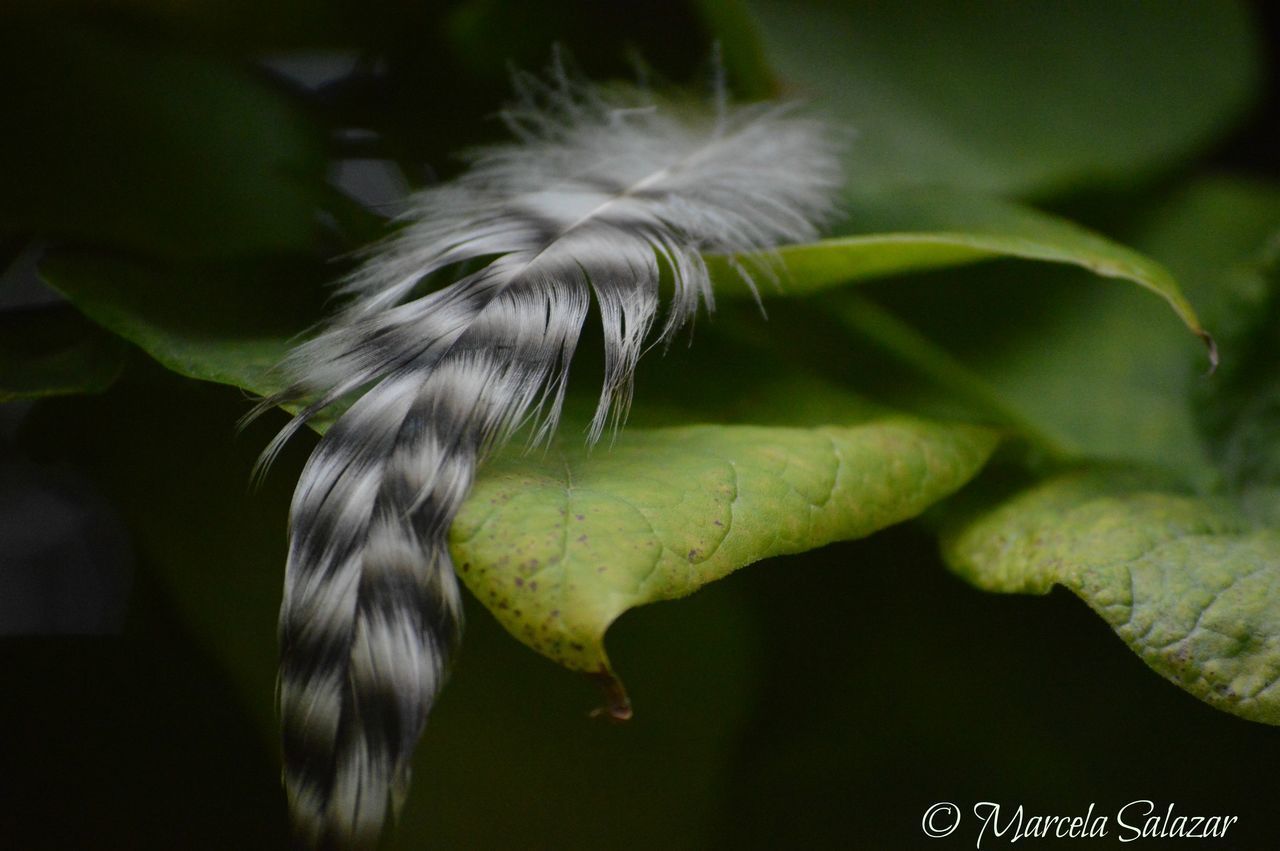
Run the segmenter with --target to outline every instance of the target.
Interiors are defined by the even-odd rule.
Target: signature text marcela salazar
[[[1027,814],[1020,804],[1015,811],[1002,814],[1000,805],[992,802],[980,802],[974,805],[974,814],[979,821],[978,849],[986,836],[1008,842],[1036,838],[1090,838],[1115,836],[1121,843],[1149,839],[1202,839],[1225,838],[1230,827],[1239,820],[1237,816],[1213,815],[1185,815],[1177,812],[1176,805],[1171,803],[1162,809],[1151,800],[1141,799],[1127,803],[1116,810],[1113,817],[1095,812],[1096,806],[1091,802],[1086,813],[1072,816]]]

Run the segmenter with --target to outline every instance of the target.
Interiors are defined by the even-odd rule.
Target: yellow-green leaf
[[[1060,475],[956,522],[944,537],[944,556],[958,573],[985,590],[1042,594],[1059,584],[1083,598],[1150,667],[1192,694],[1217,707],[1252,720],[1280,725],[1280,530],[1253,523],[1245,513],[1225,501],[1197,498],[1139,473],[1092,471]],[[1273,513],[1280,500],[1274,492],[1264,496]]]
[[[452,529],[452,547],[460,575],[481,601],[523,642],[569,668],[606,675],[610,670],[602,639],[609,625],[629,607],[679,597],[754,561],[862,536],[911,517],[957,489],[979,470],[997,443],[992,431],[971,426],[938,424],[889,414],[854,424],[801,428],[704,425],[624,432],[612,447],[588,451],[575,442],[557,446],[541,457],[504,456],[488,466]]]

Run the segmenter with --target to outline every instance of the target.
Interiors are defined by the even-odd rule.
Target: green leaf
[[[833,454],[830,435],[810,429],[757,430],[750,426],[714,427],[694,442],[683,432],[626,430],[611,451],[588,456],[580,450],[556,448],[554,464],[507,456],[486,469],[468,509],[455,525],[463,577],[517,638],[580,671],[608,672],[602,639],[610,622],[629,607],[686,593],[751,561],[784,552],[796,552],[842,538],[857,537],[915,515],[962,484],[979,469],[994,446],[994,435],[986,430],[913,421],[923,431],[905,443],[923,457],[957,456],[933,488],[920,490],[911,470],[897,468],[886,440],[903,440],[899,419],[881,413],[838,434],[850,446]],[[1052,217],[1009,204],[984,199],[962,202],[936,195],[902,200],[891,215],[953,230],[890,233],[787,248],[782,253],[790,271],[787,292],[815,291],[859,276],[1005,256],[1075,264],[1108,276],[1125,277],[1164,296],[1195,329],[1194,316],[1166,271],[1136,253]],[[637,470],[626,467],[670,455],[660,466],[678,476],[667,484],[675,494],[698,494],[710,487],[716,473],[697,464],[716,443],[735,468],[748,471],[760,456],[792,458],[803,471],[815,452],[834,465],[856,452],[859,465],[887,464],[884,481],[872,476],[864,482],[876,496],[853,488],[836,505],[871,513],[839,513],[788,543],[776,539],[776,511],[809,518],[810,506],[760,503],[756,515],[738,520],[733,547],[721,549],[691,574],[688,553],[707,550],[707,542],[659,531],[665,507],[629,492]],[[193,311],[180,304],[167,316],[156,306],[147,270],[118,264],[78,266],[73,259],[50,267],[51,281],[95,318],[141,345],[168,367],[189,376],[232,383],[261,393],[275,386],[268,367],[283,352],[282,334],[249,337],[236,318],[240,310]],[[559,514],[565,478],[595,477],[603,467],[609,503],[631,506],[631,525],[622,530],[607,528],[613,518],[605,511],[599,530],[585,524],[561,553],[549,551],[569,522]],[[655,570],[653,562],[619,563],[608,575],[572,581],[578,595],[570,604],[555,595],[567,594],[568,576],[580,574],[577,534],[619,551],[634,545],[645,559],[655,551],[667,559],[666,573],[623,596],[612,583],[634,583],[628,574]],[[730,403],[723,398],[693,417],[688,396],[663,408],[664,393],[643,392],[637,425],[722,421]],[[756,426],[779,409],[803,411],[812,418],[788,425],[843,425],[851,412],[824,418],[821,387],[805,386],[785,399],[751,405]],[[518,605],[508,598],[526,580],[511,553],[532,548],[548,576],[531,584]],[[469,531],[468,519],[494,499],[519,510],[486,515],[485,536]],[[724,522],[725,498],[699,506],[698,522],[707,529]],[[752,500],[780,484],[758,470],[743,487]],[[705,374],[699,382],[684,375],[695,394],[714,397],[723,377]],[[220,327],[195,333],[174,325],[174,317]],[[863,210],[863,220],[894,221],[889,212]],[[696,446],[692,459],[680,454]],[[97,296],[114,290],[114,300]]]
[[[1152,292],[1167,302],[1188,328],[1211,344],[1194,311],[1171,274],[1160,264],[1141,253],[1073,223],[1020,204],[987,197],[932,190],[905,191],[890,199],[864,199],[852,208],[852,219],[843,229],[854,234],[801,245],[784,246],[777,252],[786,270],[780,293],[801,296],[857,281],[958,266],[999,258],[1016,258],[1077,266],[1101,277],[1126,280]],[[723,279],[731,279],[720,259],[715,268]]]
[[[272,371],[287,350],[290,340],[321,315],[321,282],[333,273],[327,266],[308,262],[267,261],[230,265],[171,265],[155,261],[128,260],[89,252],[68,252],[45,261],[40,275],[90,319],[142,349],[164,367],[183,376],[225,384],[264,394],[280,388],[280,379]]]
[[[756,617],[738,583],[623,621],[610,635],[610,648],[635,688],[648,696],[642,723],[625,727],[590,722],[584,711],[594,696],[589,684],[537,661],[470,599],[465,643],[417,752],[413,789],[400,817],[396,847],[466,848],[526,847],[532,834],[560,848],[604,847],[622,825],[646,847],[716,835],[717,803],[734,774],[732,755],[752,719],[760,671]],[[34,410],[23,431],[26,449],[85,471],[126,515],[139,561],[174,611],[142,637],[195,675],[230,674],[240,703],[258,726],[259,739],[241,725],[227,732],[244,749],[261,747],[260,784],[221,783],[231,797],[214,807],[279,808],[274,817],[283,821],[286,808],[278,784],[279,729],[272,693],[278,664],[275,622],[280,601],[290,492],[313,440],[304,436],[283,455],[261,488],[245,491],[254,455],[277,422],[257,424],[233,441],[228,425],[245,410],[243,399],[227,388],[183,380],[155,368],[133,370],[104,396],[57,400]],[[144,713],[136,723],[140,738],[121,745],[126,752],[189,737],[193,728],[184,718],[167,725]],[[110,697],[94,701],[82,682],[52,695],[78,695],[90,708],[112,703]],[[97,761],[110,766],[111,752],[60,761],[50,772]],[[197,665],[182,652],[207,651],[219,664]],[[136,710],[137,694],[116,688],[114,698]],[[181,688],[181,682],[157,682],[147,696]],[[284,848],[287,842],[259,838],[250,848]],[[592,815],[563,820],[565,807],[586,808]],[[145,597],[131,608],[131,624],[140,623]],[[83,751],[84,737],[65,744],[67,753]],[[529,778],[537,776],[540,794],[527,796]],[[510,802],[497,813],[486,803],[496,798]],[[115,824],[120,812],[96,805]],[[71,718],[80,707],[72,703],[59,713]],[[187,847],[177,835],[162,847]],[[139,667],[136,680],[157,675]],[[155,660],[139,653],[138,667]],[[97,653],[82,662],[97,667]],[[116,649],[128,657],[132,644]],[[626,813],[613,805],[626,799]],[[93,777],[112,776],[108,767]]]
[[[635,426],[676,426],[675,430],[629,428],[609,451],[584,452],[573,432],[544,459],[507,454],[487,467],[455,528],[458,563],[465,581],[516,637],[574,669],[608,674],[603,638],[610,622],[632,606],[685,594],[753,560],[865,534],[917,514],[974,476],[994,447],[995,435],[986,429],[928,422],[847,404],[838,411],[840,395],[786,371],[769,379],[769,370],[755,370],[750,386],[794,384],[786,396],[765,394],[746,406],[725,397],[723,368],[747,355],[717,355],[701,346],[693,359],[717,366],[699,373],[680,372],[683,395],[642,378]],[[1136,283],[1163,296],[1196,329],[1195,318],[1167,271],[1137,253],[1050,216],[1002,202],[934,194],[905,196],[891,208],[861,208],[859,218],[888,225],[915,221],[935,230],[854,237],[783,249],[792,294],[819,290],[857,277],[1004,256],[1071,264]],[[48,267],[49,279],[94,318],[137,343],[175,372],[264,392],[276,386],[268,368],[284,351],[283,310],[259,311],[260,334],[242,321],[267,275],[242,273],[238,281],[246,295],[196,309],[184,300],[158,301],[153,271],[142,265],[68,257]],[[743,476],[732,535],[714,549],[705,534],[726,521],[731,498],[722,488],[726,468]],[[601,503],[568,513],[566,479],[577,494],[584,479]],[[869,471],[840,490],[821,490],[834,467]],[[599,575],[583,566],[598,554],[602,546],[617,564]],[[752,413],[735,419],[744,425],[698,426],[700,422],[723,422],[734,407]],[[829,493],[825,516],[801,496]],[[771,473],[769,463],[789,464],[784,477]],[[777,533],[790,523],[801,527],[788,538]],[[687,505],[663,502],[672,494],[692,501]],[[670,476],[661,489],[652,487],[653,476]],[[226,288],[202,285],[184,289],[226,292]],[[777,411],[795,412],[780,425]]]
[[[860,537],[914,516],[961,486],[980,469],[997,443],[994,433],[977,427],[939,424],[893,415],[872,417],[861,423],[802,428],[697,425],[680,428],[624,431],[610,448],[590,451],[576,443],[558,445],[539,459],[508,454],[488,465],[453,527],[451,541],[459,573],[475,594],[518,639],[569,668],[603,674],[610,672],[602,641],[607,627],[623,612],[636,605],[684,596],[742,566],[767,557],[804,551],[833,541]]]
[[[14,400],[73,394],[102,392],[116,380],[124,364],[125,348],[121,341],[87,320],[68,305],[6,310],[0,313],[0,403]]]
[[[1045,593],[1059,583],[1083,598],[1155,670],[1212,705],[1254,720],[1280,724],[1280,521],[1280,489],[1276,488],[1275,343],[1276,289],[1274,248],[1280,229],[1280,191],[1239,181],[1201,180],[1168,197],[1142,229],[1140,240],[1182,272],[1199,298],[1229,331],[1224,337],[1224,376],[1202,385],[1185,379],[1166,381],[1140,401],[1161,400],[1118,420],[1113,427],[1141,432],[1146,423],[1175,422],[1194,458],[1151,458],[1175,475],[1095,465],[1010,491],[992,476],[967,493],[964,507],[946,512],[943,552],[951,567],[979,587],[1002,592]],[[1140,322],[1115,310],[1110,316],[1122,345],[1139,347],[1149,357],[1173,357],[1160,334],[1145,333]],[[1106,394],[1134,395],[1132,374],[1093,392],[1094,407],[1121,410]],[[1041,333],[1040,340],[1061,357],[1063,351]],[[1157,440],[1154,448],[1167,453],[1175,444]],[[1108,343],[1102,352],[1114,358],[1118,346]],[[1209,476],[1187,476],[1199,465]],[[1201,486],[1200,496],[1188,489],[1187,482]],[[1205,411],[1193,417],[1193,401]]]
[[[313,264],[292,266],[281,263],[195,268],[99,258],[86,253],[64,255],[44,264],[45,279],[100,324],[140,346],[168,368],[191,377],[231,384],[260,393],[277,387],[269,369],[284,352],[286,340],[320,318],[319,286],[333,276],[332,270]],[[1193,332],[1204,334],[1194,312],[1170,274],[1157,263],[1135,251],[1067,221],[1016,203],[933,191],[906,193],[891,202],[863,203],[854,210],[852,225],[883,230],[782,248],[778,253],[787,270],[779,288],[762,287],[761,295],[805,296],[847,283],[924,270],[952,267],[1000,257],[1044,261],[1081,267],[1101,276],[1127,280],[1162,297]],[[724,258],[707,257],[719,290],[731,297],[747,294]],[[158,280],[182,281],[167,294]]]
[[[1275,367],[1280,341],[1280,188],[1228,179],[1200,181],[1179,194],[1172,204],[1183,213],[1167,217],[1150,235],[1152,247],[1180,269],[1190,289],[1220,332],[1224,363],[1215,379],[1193,388],[1192,407],[1211,456],[1225,484],[1234,489],[1280,482],[1280,374]]]
[[[545,457],[525,456],[511,449],[486,466],[454,529],[459,572],[480,598],[518,638],[577,670],[608,672],[602,637],[610,622],[632,605],[686,594],[752,561],[865,534],[915,515],[962,485],[979,470],[998,440],[990,429],[900,417],[786,368],[766,352],[718,351],[708,340],[677,369],[651,357],[637,384],[641,400],[632,424],[613,445],[588,452],[574,428],[561,426],[562,442]],[[278,385],[268,369],[286,345],[280,317],[289,314],[287,285],[273,291],[281,310],[249,309],[272,270],[232,279],[237,296],[196,304],[157,282],[155,266],[78,254],[48,264],[47,278],[91,316],[144,348],[165,366],[184,375],[228,383],[261,393]],[[759,363],[750,380],[726,381],[724,370],[743,360]],[[583,562],[608,552],[614,566],[600,575]],[[531,558],[544,567],[543,579],[524,583]],[[577,394],[570,404],[571,412],[594,402]],[[574,499],[566,501],[565,475],[572,478]],[[192,292],[226,292],[227,288],[194,286]],[[512,606],[512,588],[522,588],[522,601]],[[743,425],[700,425],[730,419]],[[572,540],[560,541],[573,525]],[[635,584],[652,570],[649,582]]]
[[[1280,185],[1214,174],[1191,181],[1159,200],[1134,239],[1148,255],[1159,258],[1175,274],[1223,346],[1226,370],[1244,354],[1237,349],[1265,318],[1260,315],[1270,297],[1270,289],[1260,275],[1259,263],[1274,253],[1280,226]]]
[[[1227,503],[1194,497],[1140,474],[1098,470],[1065,474],[1034,486],[954,524],[943,540],[944,555],[955,570],[977,586],[993,591],[1043,594],[1059,583],[1083,598],[1150,667],[1207,703],[1249,719],[1280,725],[1280,531],[1252,524],[1244,514]],[[1271,509],[1280,508],[1280,495],[1271,495]]]
[[[0,68],[6,79],[24,81],[0,93],[0,108],[11,126],[22,128],[0,139],[0,157],[6,168],[5,192],[0,195],[0,227],[175,257],[228,257],[313,247],[317,240],[316,212],[324,192],[325,159],[320,136],[292,106],[235,65],[172,45],[74,25],[8,20],[0,31]]]
[[[1130,241],[1157,273],[1156,281],[1177,279],[1214,320],[1210,331],[1222,330],[1223,377],[1206,378],[1204,355],[1179,325],[1153,310],[1137,292],[1065,269],[1040,269],[1031,280],[1023,267],[1001,264],[873,285],[865,290],[894,321],[955,360],[955,368],[969,373],[1007,414],[1001,421],[1022,423],[1063,455],[1143,463],[1167,469],[1200,486],[1211,487],[1221,478],[1200,435],[1197,394],[1234,372],[1241,359],[1239,322],[1252,326],[1264,316],[1265,289],[1249,266],[1269,232],[1280,226],[1280,193],[1240,181],[1214,178],[1198,181],[1160,198],[1127,226]],[[905,361],[919,361],[917,346],[899,354]],[[892,211],[870,217],[893,226]],[[858,331],[866,331],[863,317],[848,316]]]
[[[895,324],[950,358],[954,369],[972,376],[1008,415],[1003,421],[1023,423],[1059,456],[1145,463],[1166,468],[1208,487],[1216,477],[1199,436],[1189,397],[1193,385],[1206,379],[1205,351],[1183,326],[1139,292],[1065,269],[1041,268],[1032,275],[1012,264],[912,281],[910,286],[871,287],[874,302]],[[852,329],[864,333],[874,317],[861,316],[854,305],[844,317]],[[920,361],[918,346],[896,354],[907,363]]]
[[[782,82],[857,132],[847,158],[850,182],[861,192],[881,192],[909,185],[946,186],[1005,195],[1042,195],[1074,190],[1086,184],[1130,184],[1182,160],[1208,144],[1235,120],[1256,94],[1259,76],[1256,38],[1242,4],[1221,2],[1182,4],[1174,15],[1161,3],[1072,2],[916,2],[907,7],[886,3],[750,0],[767,55]]]
[[[886,403],[943,418],[966,416],[1007,427],[1060,459],[1091,454],[1175,464],[1203,477],[1210,477],[1181,395],[1186,382],[1185,355],[1196,350],[1191,338],[1132,288],[1113,286],[1111,280],[1128,282],[1159,296],[1209,348],[1200,368],[1214,362],[1217,350],[1171,272],[1149,256],[1063,219],[1017,203],[946,191],[904,191],[893,199],[861,199],[844,229],[863,233],[778,250],[785,271],[777,288],[762,288],[762,296],[817,296],[838,285],[910,273],[915,276],[868,287],[889,309],[868,298],[828,298],[811,309],[843,325],[857,354],[882,378],[877,392]],[[817,316],[794,316],[770,305],[773,326],[802,349]],[[1001,259],[1037,260],[1068,268],[1058,269],[999,263],[959,274],[924,276],[918,274]],[[725,295],[742,295],[746,288],[725,285],[734,278],[724,258],[709,258]],[[829,358],[822,341],[809,361],[818,370]],[[1072,267],[1092,274],[1094,281],[1064,273]],[[852,367],[842,378],[868,384]]]

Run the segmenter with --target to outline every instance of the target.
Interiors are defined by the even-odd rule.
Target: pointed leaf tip
[[[1206,346],[1209,366],[1205,376],[1212,376],[1216,371],[1219,365],[1219,351],[1215,340],[1207,331],[1199,330],[1197,334]]]
[[[604,700],[604,704],[592,710],[590,714],[591,718],[602,718],[618,723],[629,721],[633,716],[633,708],[628,694],[622,681],[608,669],[587,675],[601,691]]]

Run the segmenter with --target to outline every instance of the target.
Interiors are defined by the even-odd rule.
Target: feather
[[[341,288],[350,301],[317,336],[296,348],[285,362],[293,386],[261,406],[311,399],[264,453],[265,462],[311,417],[338,402],[358,397],[323,437],[302,472],[291,507],[291,535],[280,624],[281,657],[279,696],[284,746],[284,779],[296,829],[306,845],[316,848],[370,848],[408,788],[410,759],[461,633],[462,605],[447,546],[447,532],[485,455],[528,424],[535,442],[549,440],[556,426],[574,351],[593,298],[605,333],[604,388],[586,439],[593,441],[627,412],[633,370],[649,339],[668,340],[713,298],[703,253],[762,252],[786,242],[811,240],[831,213],[840,176],[832,133],[789,103],[691,108],[658,101],[641,90],[598,88],[571,80],[556,67],[549,81],[517,74],[518,102],[503,115],[516,140],[472,153],[469,170],[452,182],[415,195],[402,228],[374,251]],[[423,296],[423,279],[470,262],[475,269],[450,285]],[[659,319],[659,284],[670,281],[669,305]],[[748,286],[761,268],[737,266]]]

